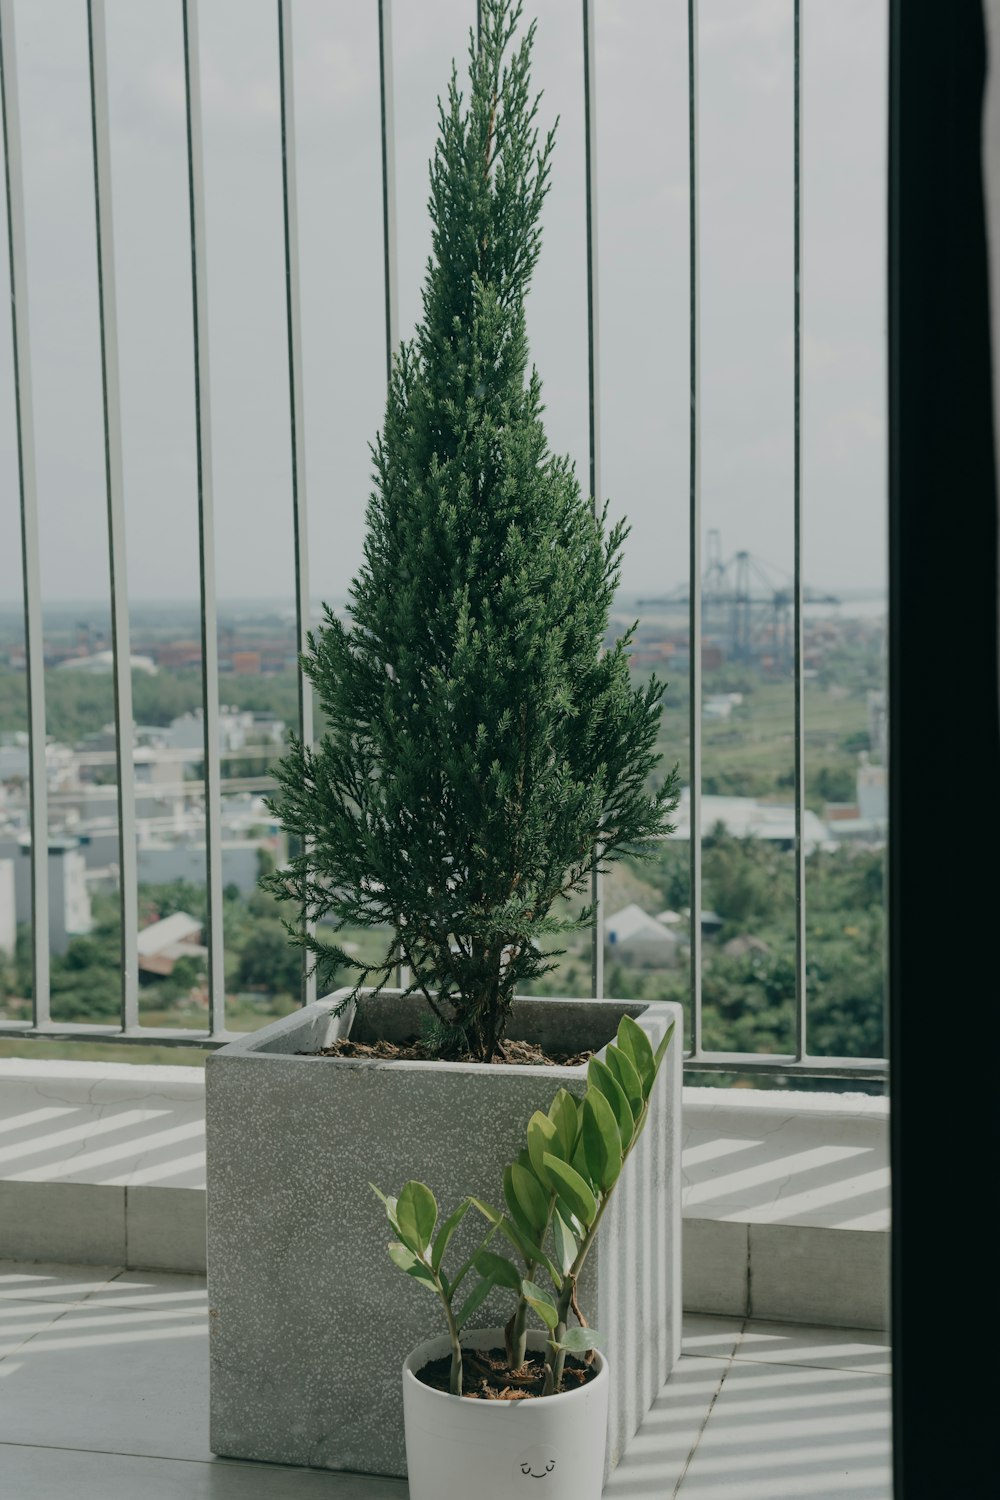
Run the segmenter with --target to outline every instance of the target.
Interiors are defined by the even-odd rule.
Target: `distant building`
[[[679,959],[682,940],[676,932],[632,903],[605,920],[605,941],[610,957],[627,965],[645,967],[659,967],[672,965]]]
[[[704,836],[720,823],[730,835],[742,838],[753,837],[773,843],[785,848],[793,848],[795,843],[795,805],[763,803],[748,797],[703,795],[701,799],[701,828]],[[832,846],[830,831],[813,811],[806,809],[803,822],[803,843],[806,853]],[[684,787],[674,816],[676,828],[669,838],[679,841],[690,841],[690,788]]]
[[[0,744],[0,783],[15,778],[26,780],[30,770],[29,738],[26,732],[19,731],[4,736]]]
[[[285,723],[269,714],[220,706],[218,718],[219,752],[242,750],[249,745],[284,744]],[[204,745],[203,718],[201,708],[175,718],[161,733],[162,744],[170,749],[201,751]]]
[[[73,671],[97,675],[107,675],[114,671],[114,653],[110,650],[103,650],[84,655],[72,656],[60,661],[56,669],[60,671]],[[142,655],[130,655],[130,666],[133,671],[140,671],[151,675],[156,673],[157,667],[151,656]]]
[[[703,719],[725,720],[731,717],[733,707],[743,703],[743,694],[736,692],[707,695],[703,701]]]
[[[89,933],[92,927],[92,919],[84,856],[76,838],[51,838],[48,847],[48,889],[50,952],[59,955],[65,953],[72,938]],[[0,861],[10,861],[13,867],[15,895],[15,921],[19,923],[32,921],[31,834],[13,836],[0,837]]]
[[[715,936],[724,925],[724,920],[719,914],[712,910],[703,908],[700,913],[700,923],[702,934],[706,936]],[[683,910],[683,918],[690,927],[690,908],[686,907]]]
[[[886,820],[888,815],[888,792],[887,769],[885,765],[871,765],[863,755],[857,771],[857,799],[859,814],[863,819]]]
[[[194,958],[207,961],[208,949],[199,942],[202,922],[186,913],[178,912],[151,924],[139,932],[137,941],[138,967],[141,972],[162,976],[171,974],[177,961],[182,958]]]
[[[869,745],[871,753],[877,756],[884,765],[887,759],[887,696],[885,690],[869,690],[867,694],[867,706]]]
[[[232,672],[237,675],[261,675],[261,655],[260,651],[243,650],[232,652],[230,662]]]
[[[140,883],[157,885],[181,879],[202,887],[207,884],[206,847],[204,839],[193,841],[166,841],[152,839],[140,841],[138,852],[138,878]],[[258,850],[261,846],[260,841],[241,840],[223,840],[220,847],[222,885],[236,885],[242,894],[249,895],[257,888],[259,870]]]

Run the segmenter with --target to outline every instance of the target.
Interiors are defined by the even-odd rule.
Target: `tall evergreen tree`
[[[395,932],[380,963],[364,964],[304,926],[288,929],[319,961],[353,967],[361,985],[389,983],[397,950],[436,1019],[431,1028],[438,1052],[487,1060],[499,1054],[515,990],[553,967],[544,940],[587,923],[590,913],[562,916],[560,898],[584,891],[595,864],[649,844],[676,803],[676,771],[651,793],[662,685],[631,689],[628,668],[630,633],[609,650],[603,648],[627,528],[595,515],[567,458],[550,454],[543,430],[540,378],[528,365],[524,301],[540,249],[540,215],[547,191],[554,130],[541,142],[529,76],[534,24],[517,40],[521,0],[485,0],[480,43],[470,45],[471,88],[465,102],[453,67],[431,168],[432,243],[419,328],[394,361],[383,430],[373,447],[375,489],[369,501],[363,565],[351,588],[349,627],[328,608],[303,657],[327,725],[315,749],[295,742],[277,771],[279,790],[271,805],[302,852],[265,883],[312,921],[332,918],[335,926],[388,924]]]

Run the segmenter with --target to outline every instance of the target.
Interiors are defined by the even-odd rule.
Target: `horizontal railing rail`
[[[222,800],[225,793],[263,793],[271,783],[266,773],[223,777],[223,767],[278,752],[258,743],[238,750],[221,748],[210,388],[208,284],[197,0],[181,0],[194,365],[193,372],[199,546],[201,743],[197,748],[160,748],[156,759],[177,764],[177,780],[140,786],[135,772],[143,753],[134,749],[125,531],[127,514],[122,471],[105,0],[86,0],[98,289],[116,749],[80,752],[80,764],[115,768],[116,785],[87,785],[88,799],[115,805],[122,933],[120,1018],[117,1024],[61,1022],[50,1017],[49,817],[79,800],[80,793],[50,788],[46,764],[45,664],[28,326],[28,277],[14,0],[0,0],[0,76],[27,678],[33,984],[31,1020],[0,1020],[0,1036],[220,1046],[234,1034],[226,1028],[226,977],[223,956]],[[810,1052],[807,964],[801,401],[802,394],[801,0],[793,0],[793,381],[788,404],[793,433],[794,1047],[787,1053],[716,1052],[704,1046],[702,980],[702,652],[701,341],[698,0],[688,0],[689,390],[690,1042],[685,1067],[702,1072],[883,1080],[886,1059],[816,1056]],[[145,794],[193,798],[204,810],[208,1012],[204,1029],[142,1024],[139,1010],[137,798]],[[287,363],[291,465],[288,522],[294,540],[295,636],[300,651],[309,628],[308,536],[291,0],[276,0]],[[589,486],[596,506],[602,494],[598,263],[597,87],[595,70],[595,0],[581,0],[588,368]],[[399,338],[391,0],[377,0],[385,331],[387,373]],[[599,998],[604,992],[605,912],[601,876],[594,875],[591,992]],[[311,743],[313,712],[309,681],[298,667],[296,728]],[[303,963],[301,1000],[316,999],[316,981]],[[198,778],[184,779],[184,765],[199,766]],[[144,820],[149,828],[166,827],[169,819]]]

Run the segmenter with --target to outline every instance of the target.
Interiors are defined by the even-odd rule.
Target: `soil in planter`
[[[529,1353],[521,1369],[510,1372],[505,1352],[501,1347],[488,1350],[463,1350],[463,1397],[510,1401],[541,1397],[544,1383],[544,1354],[540,1351]],[[449,1355],[429,1362],[416,1372],[416,1379],[429,1387],[448,1393],[450,1389],[451,1359]],[[561,1390],[565,1392],[576,1389],[594,1379],[598,1369],[569,1354],[566,1359]]]
[[[401,1044],[380,1040],[370,1044],[346,1038],[339,1039],[320,1049],[296,1054],[301,1055],[393,1061],[414,1060],[437,1060],[425,1043],[415,1037]],[[574,1053],[549,1053],[536,1044],[518,1040],[504,1040],[493,1062],[511,1065],[541,1065],[571,1067],[585,1064],[593,1054],[590,1050]],[[466,1057],[449,1060],[468,1061],[473,1060]]]

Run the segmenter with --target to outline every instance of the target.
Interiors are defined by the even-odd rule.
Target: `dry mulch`
[[[370,1044],[343,1037],[320,1049],[298,1055],[390,1061],[417,1060],[438,1060],[426,1045],[415,1037],[402,1044],[379,1040]],[[571,1067],[585,1064],[593,1054],[590,1050],[572,1054],[548,1053],[539,1046],[525,1041],[510,1039],[501,1043],[497,1055],[490,1061],[510,1065],[543,1065],[561,1067]],[[467,1056],[447,1060],[458,1061],[473,1061]]]
[[[522,1368],[513,1372],[509,1369],[505,1351],[501,1347],[488,1350],[463,1350],[463,1397],[510,1401],[541,1397],[544,1380],[544,1355],[540,1352],[529,1353]],[[446,1393],[450,1390],[451,1355],[429,1362],[416,1372],[416,1378],[424,1384]],[[566,1357],[561,1391],[573,1390],[589,1382],[597,1373],[595,1368],[572,1356]]]

